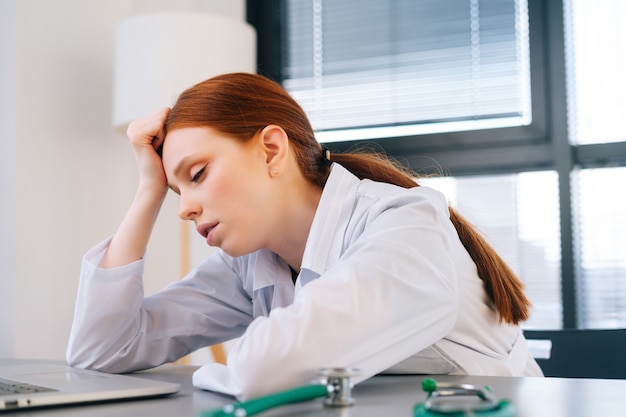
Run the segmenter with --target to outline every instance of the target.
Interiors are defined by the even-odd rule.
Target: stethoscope
[[[198,417],[248,417],[279,406],[301,402],[324,397],[324,405],[330,407],[344,407],[356,404],[352,396],[352,385],[350,378],[360,374],[359,370],[352,368],[329,368],[318,371],[320,378],[316,383],[291,389],[241,402],[232,403],[218,409],[202,412]],[[427,378],[422,381],[422,388],[427,394],[426,401],[415,404],[413,411],[414,417],[468,417],[472,416],[493,417],[515,417],[515,412],[512,404],[506,400],[497,400],[493,395],[489,387],[480,388],[469,384],[450,384],[438,383],[433,379]]]
[[[247,401],[229,404],[221,408],[200,413],[199,417],[247,417],[280,406],[325,397],[323,405],[331,407],[344,407],[354,405],[354,400],[352,396],[352,384],[350,378],[359,375],[360,371],[354,368],[326,368],[318,371],[319,379],[313,384],[299,387],[252,399]]]
[[[480,388],[470,384],[452,384],[438,383],[433,379],[427,378],[422,381],[422,388],[427,394],[426,401],[415,404],[413,411],[414,417],[433,417],[437,416],[460,417],[480,416],[489,417],[515,417],[515,411],[511,402],[507,400],[499,400],[494,397],[489,386]]]

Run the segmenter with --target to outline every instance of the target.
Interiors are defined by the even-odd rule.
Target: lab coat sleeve
[[[290,306],[273,310],[269,316],[255,319],[229,353],[227,366],[212,364],[200,369],[194,377],[194,384],[199,387],[228,393],[244,399],[285,389],[310,382],[319,367],[359,367],[363,373],[354,382],[368,378],[433,344],[451,331],[456,320],[458,297],[456,278],[450,245],[455,244],[446,213],[436,210],[427,203],[390,209],[379,214],[350,245],[340,260],[317,279],[305,285]]]
[[[175,360],[199,348],[240,336],[251,320],[250,300],[239,279],[226,260],[218,253],[194,270],[183,280],[173,283],[155,295],[144,298],[142,277],[143,273],[143,259],[118,268],[102,269],[97,267],[110,239],[96,246],[86,254],[83,260],[73,323],[66,355],[68,363],[73,366],[117,373],[145,369]]]

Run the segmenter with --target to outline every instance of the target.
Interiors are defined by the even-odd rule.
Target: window
[[[553,171],[539,171],[515,174],[435,178],[428,178],[419,181],[424,185],[430,186],[444,193],[454,207],[473,224],[478,226],[483,235],[515,272],[524,281],[527,294],[533,305],[532,316],[524,325],[529,328],[558,328],[562,326],[559,216],[557,174]]]
[[[578,257],[577,266],[580,319],[580,326],[586,328],[626,328],[626,194],[618,190],[626,189],[626,167],[613,168],[586,169],[575,171],[575,207],[577,211],[576,226],[579,243],[577,250]]]
[[[626,2],[619,0],[604,0],[593,2],[578,0],[569,0],[566,9],[566,35],[570,48],[568,74],[570,81],[569,90],[571,142],[577,144],[606,143],[626,140],[626,129],[623,124],[626,111],[626,84],[623,80],[626,73],[626,54],[621,52],[626,44],[626,28],[623,23],[626,12]]]
[[[573,172],[573,200],[576,276],[578,326],[585,328],[603,328],[626,327],[626,200],[624,192],[626,181],[625,154],[614,147],[626,141],[626,125],[623,120],[626,114],[626,58],[621,51],[626,43],[626,29],[623,24],[626,13],[626,3],[620,0],[602,0],[592,4],[583,0],[571,0],[565,3],[565,34],[568,47],[568,64],[569,142],[584,149],[591,147],[597,156],[593,160],[581,162]]]
[[[530,96],[527,7],[524,0],[398,0],[390,1],[368,0],[291,0],[286,2],[284,25],[283,85],[305,109],[321,141],[333,141],[413,134],[419,133],[530,124]]]
[[[427,184],[442,190],[465,217],[472,221],[520,276],[535,307],[527,328],[606,328],[626,326],[626,199],[624,193],[626,178],[626,58],[622,51],[626,41],[626,3],[622,0],[452,0],[248,0],[249,18],[259,34],[259,64],[261,72],[283,83],[307,110],[327,147],[338,153],[369,142],[421,173],[442,173],[446,176],[427,180]],[[365,110],[364,116],[354,116],[353,109]]]

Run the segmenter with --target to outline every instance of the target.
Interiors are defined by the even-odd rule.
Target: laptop
[[[38,407],[66,405],[162,396],[173,394],[180,390],[180,384],[152,380],[128,375],[110,374],[73,368],[52,362],[16,360],[0,360],[0,414],[4,411],[13,411]]]

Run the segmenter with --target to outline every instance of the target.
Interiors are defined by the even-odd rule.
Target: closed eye
[[[190,181],[194,183],[197,182],[205,171],[208,165],[208,163],[204,166],[198,171],[193,175]]]

